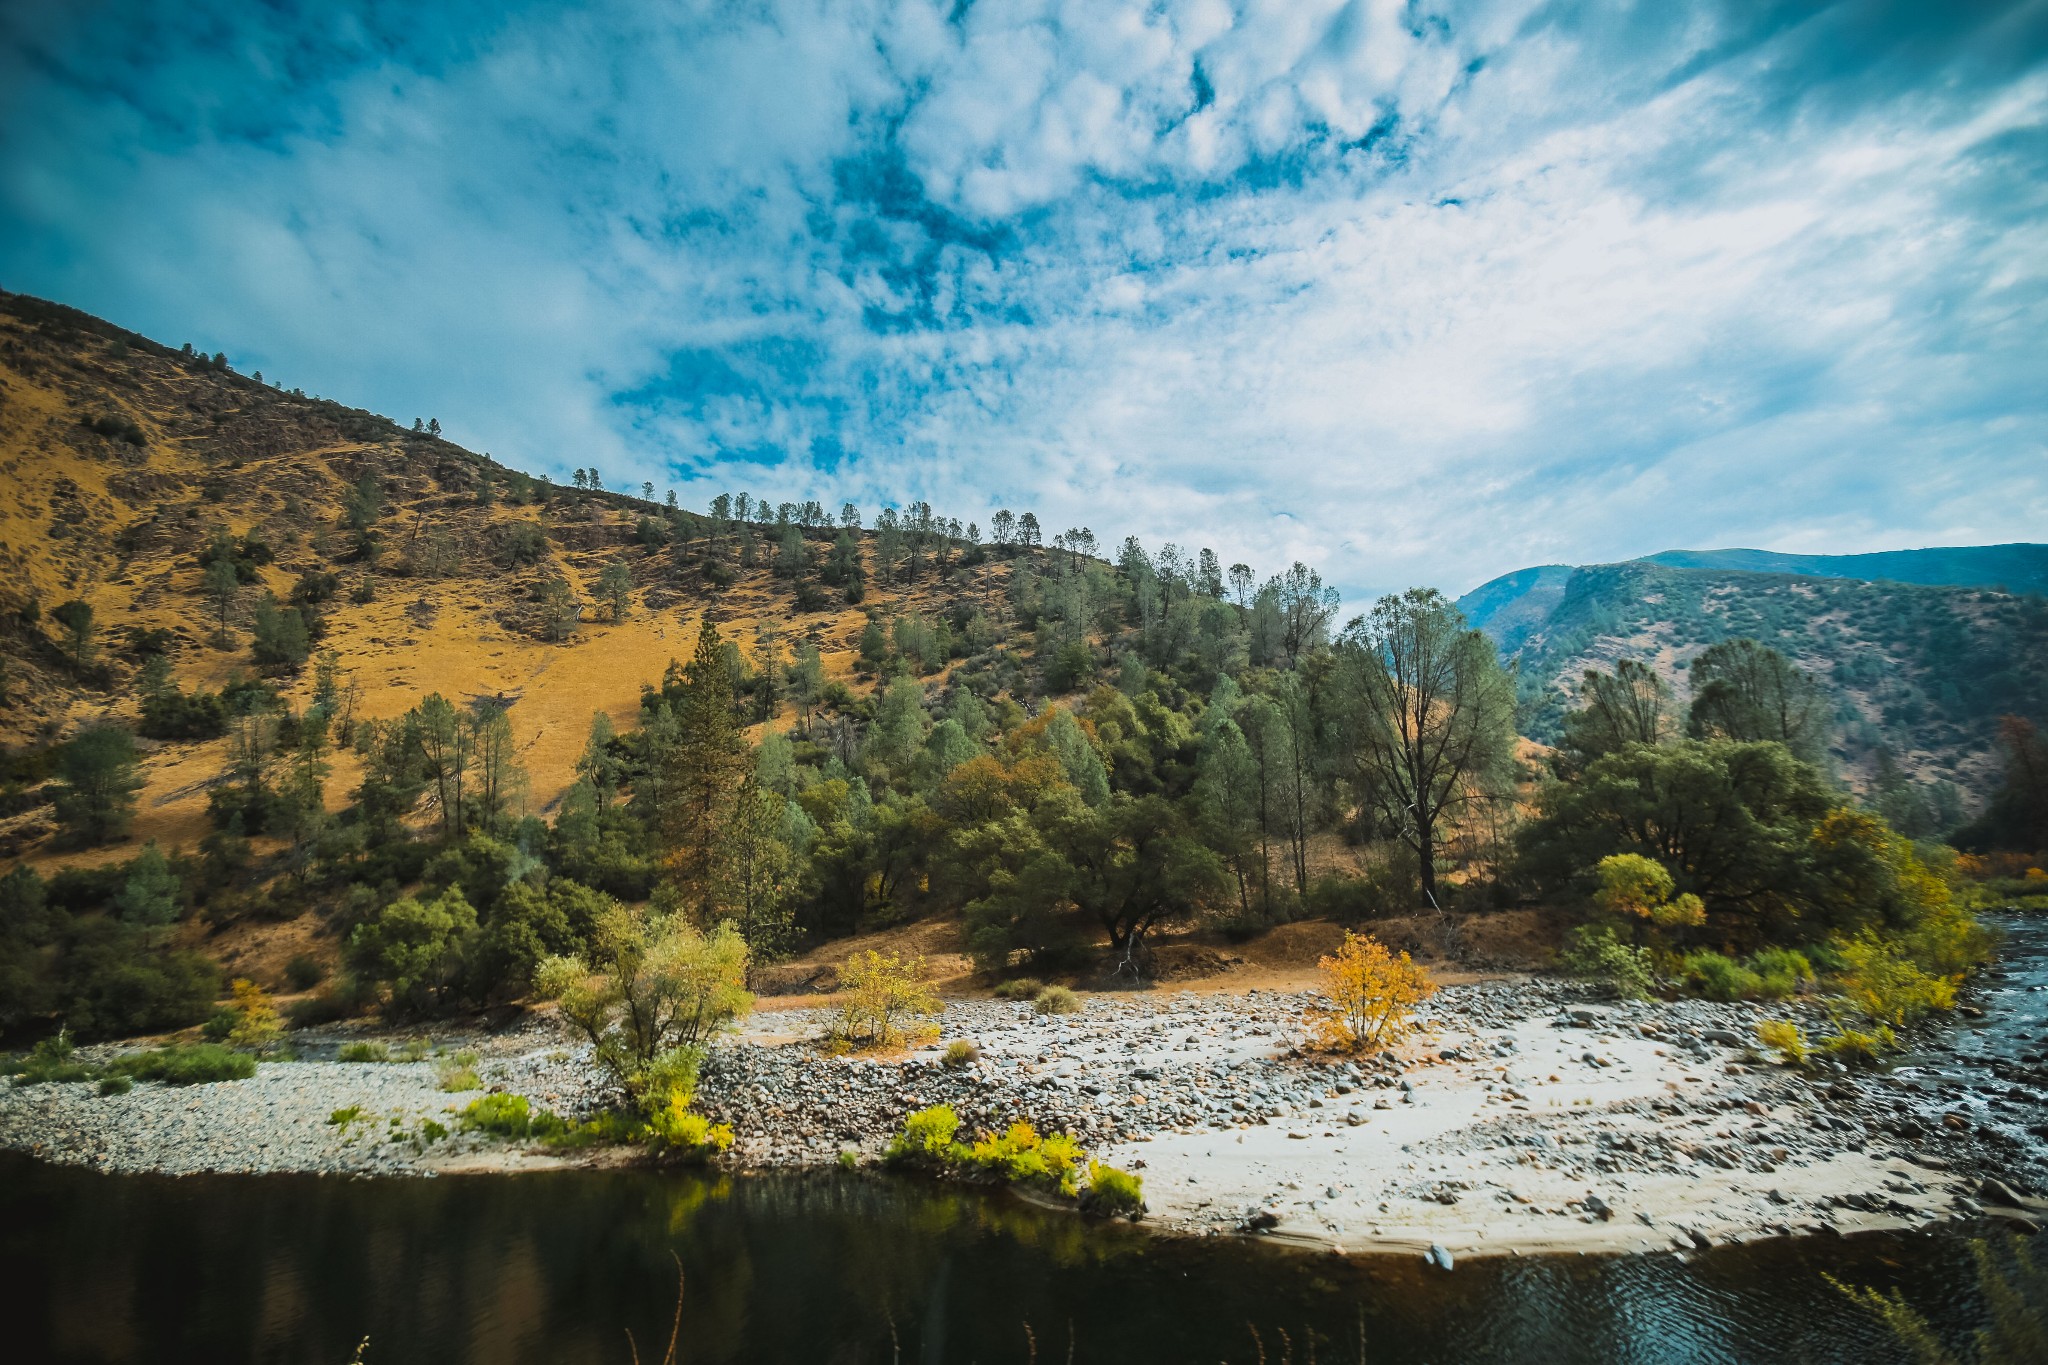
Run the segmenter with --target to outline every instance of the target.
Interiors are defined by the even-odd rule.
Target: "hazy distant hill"
[[[1527,568],[1494,580],[1460,599],[1469,618],[1519,661],[1524,677],[1524,726],[1538,738],[1549,736],[1568,701],[1565,689],[1584,669],[1631,656],[1655,664],[1685,696],[1685,667],[1700,650],[1722,639],[1751,635],[1782,650],[1825,682],[1838,700],[1836,756],[1851,783],[1866,787],[1875,777],[1881,748],[1913,779],[1956,782],[1973,805],[1996,783],[1995,734],[2001,714],[2048,715],[2048,600],[1984,587],[1904,581],[1908,574],[1929,580],[2041,582],[2048,546],[2020,545],[1831,557],[1778,556],[1756,551],[1677,551],[1617,565]],[[1811,564],[1812,572],[1760,572],[1729,566],[1727,558],[1748,565]],[[1876,581],[1846,576],[1850,565],[1893,575]]]
[[[1797,555],[1747,549],[1667,551],[1645,557],[1648,562],[1676,567],[1888,581],[1900,583],[1991,588],[2020,595],[2048,593],[2048,544],[2009,544],[1992,546],[1931,548],[1846,555]]]

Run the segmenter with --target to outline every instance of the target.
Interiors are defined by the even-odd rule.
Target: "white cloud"
[[[2026,537],[2048,522],[2048,423],[2036,372],[2048,321],[2039,132],[2048,108],[2040,58],[2015,63],[1993,21],[1939,49],[1904,34],[1878,80],[1819,24],[1873,25],[1850,10],[1771,34],[1707,8],[1578,14],[1512,2],[1443,16],[1380,0],[1108,5],[1099,0],[984,0],[950,23],[951,5],[817,0],[687,12],[621,1],[598,10],[535,8],[397,42],[346,10],[317,37],[249,28],[224,58],[172,25],[123,53],[58,9],[0,22],[0,268],[6,280],[401,418],[435,414],[458,440],[555,472],[596,464],[613,484],[694,474],[693,501],[730,486],[778,497],[926,498],[965,517],[1030,504],[1049,525],[1207,545],[1270,570],[1307,558],[1354,594],[1430,580],[1456,590],[1517,565],[1741,542],[1808,551]],[[822,473],[810,461],[834,442],[848,454]]]

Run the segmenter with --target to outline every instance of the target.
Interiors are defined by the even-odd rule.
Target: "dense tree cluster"
[[[1553,781],[1539,789],[1536,816],[1520,830],[1520,872],[1543,896],[1591,905],[1594,914],[1578,950],[1584,962],[1641,990],[1653,966],[1712,995],[1784,994],[1819,963],[1867,977],[1876,970],[1929,982],[1925,999],[1936,999],[1986,951],[1983,937],[1938,870],[1943,853],[1913,845],[1876,811],[1858,804],[1819,767],[1824,708],[1814,681],[1766,646],[1741,638],[1705,651],[1693,665],[1693,698],[1680,736],[1664,686],[1644,667],[1625,661],[1610,674],[1589,671],[1579,690],[1582,706],[1564,719]]]

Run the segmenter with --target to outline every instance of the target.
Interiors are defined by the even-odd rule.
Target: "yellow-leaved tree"
[[[1319,959],[1323,989],[1334,1004],[1315,1021],[1320,1044],[1331,1050],[1350,1051],[1373,1050],[1390,1045],[1406,1031],[1412,1009],[1438,989],[1426,971],[1412,962],[1406,951],[1395,955],[1376,939],[1347,932],[1337,954]]]

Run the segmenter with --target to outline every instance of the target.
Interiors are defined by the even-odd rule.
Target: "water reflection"
[[[686,1281],[680,1359],[690,1362],[1053,1361],[1085,1361],[1354,1361],[1362,1335],[1368,1360],[1623,1362],[1882,1361],[1897,1357],[1877,1328],[1821,1282],[1820,1271],[1905,1291],[1958,1340],[1977,1322],[1968,1248],[1953,1239],[1923,1236],[1770,1245],[1694,1257],[1465,1261],[1447,1275],[1408,1257],[1343,1261],[1230,1242],[1167,1242],[973,1191],[833,1176],[750,1178],[588,1172],[415,1181],[344,1181],[294,1177],[161,1179],[101,1176],[8,1159],[0,1163],[0,1273],[18,1307],[8,1327],[29,1362],[344,1362],[366,1334],[369,1365],[415,1362],[627,1362],[629,1329],[650,1360],[669,1338],[678,1258]]]

